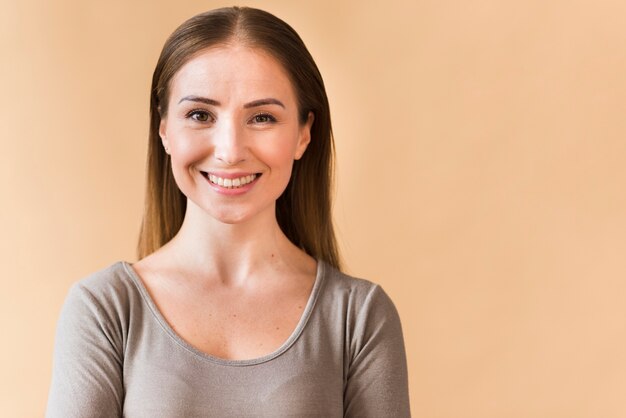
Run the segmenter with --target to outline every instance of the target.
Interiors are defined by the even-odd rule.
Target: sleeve
[[[392,301],[380,286],[375,285],[370,291],[361,306],[357,308],[351,325],[352,329],[349,344],[349,364],[344,392],[344,417],[376,417],[401,418],[410,417],[407,364],[403,337],[399,315]]]
[[[123,391],[123,340],[119,320],[115,321],[113,313],[87,289],[79,282],[71,288],[63,306],[57,326],[53,359],[52,379],[46,413],[46,418],[111,417],[122,417]]]

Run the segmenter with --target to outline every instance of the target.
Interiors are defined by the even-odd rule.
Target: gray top
[[[400,320],[393,303],[381,287],[368,281],[348,276],[319,261],[315,282],[306,307],[295,330],[278,350],[261,358],[246,360],[224,360],[201,352],[182,339],[167,323],[130,264],[120,261],[74,284],[68,294],[61,313],[56,332],[52,379],[46,417],[169,417],[410,417],[406,359]]]

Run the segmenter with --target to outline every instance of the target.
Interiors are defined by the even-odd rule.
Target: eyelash
[[[186,118],[191,119],[197,122],[203,123],[210,122],[215,119],[211,113],[203,109],[193,109],[186,114]],[[264,118],[268,120],[261,121],[255,122],[261,124],[266,124],[273,123],[277,122],[276,118],[272,115],[266,112],[262,112],[252,116],[251,120],[254,124],[255,119],[260,118]],[[196,118],[200,115],[206,116],[208,120],[200,120]]]
[[[212,114],[202,109],[194,109],[192,110],[186,114],[186,118],[192,119],[197,122],[204,123],[208,122],[212,119],[214,119]],[[197,114],[198,115],[205,115],[207,116],[207,120],[200,120],[196,119]]]
[[[272,115],[268,113],[263,112],[261,113],[256,114],[250,119],[253,121],[257,118],[262,117],[267,119],[266,121],[262,122],[258,122],[256,123],[264,124],[269,123],[273,123],[277,122],[276,118]]]

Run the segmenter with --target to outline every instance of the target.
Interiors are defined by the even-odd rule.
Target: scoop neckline
[[[305,308],[295,328],[291,334],[283,343],[280,347],[273,352],[260,357],[249,359],[227,359],[214,356],[204,352],[198,349],[189,343],[176,332],[169,324],[164,317],[149,293],[142,280],[136,272],[131,263],[127,261],[121,261],[122,266],[139,291],[144,301],[148,306],[152,314],[162,328],[174,342],[181,346],[185,349],[203,360],[226,366],[249,366],[264,363],[274,359],[286,352],[298,339],[302,333],[311,315],[319,294],[325,274],[326,267],[324,262],[320,260],[316,260],[316,275],[314,283]]]

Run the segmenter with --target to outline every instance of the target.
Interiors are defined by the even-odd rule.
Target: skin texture
[[[160,136],[171,158],[173,174],[180,189],[187,197],[187,210],[181,230],[170,242],[154,253],[132,265],[165,318],[181,337],[205,353],[226,359],[250,359],[268,354],[279,348],[295,329],[311,291],[315,276],[316,262],[287,239],[278,226],[275,215],[275,202],[287,186],[294,161],[306,152],[314,117],[311,113],[305,123],[299,123],[296,93],[286,73],[280,64],[268,54],[236,43],[204,50],[184,65],[171,81],[168,108],[161,121]],[[204,173],[217,174],[221,177],[239,177],[256,174],[256,180],[241,189],[229,189],[211,183]]]

